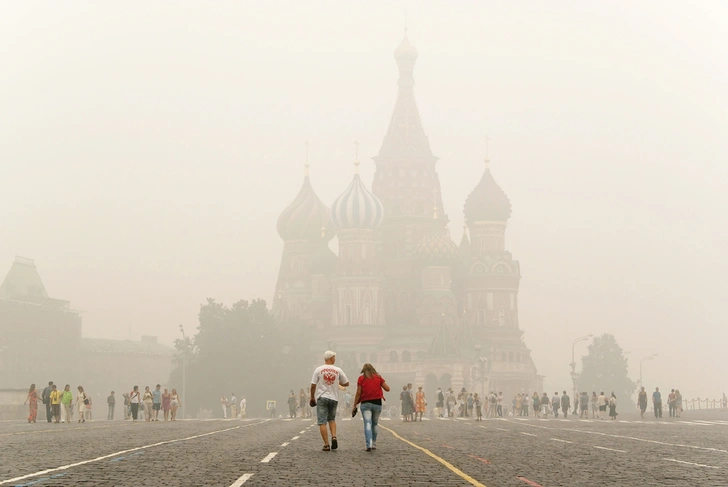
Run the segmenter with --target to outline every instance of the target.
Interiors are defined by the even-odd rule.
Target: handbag
[[[84,399],[83,401],[84,405],[89,405],[90,401],[89,400],[84,393]]]

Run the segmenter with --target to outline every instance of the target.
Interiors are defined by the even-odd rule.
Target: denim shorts
[[[335,420],[336,414],[336,410],[338,405],[338,401],[323,397],[320,397],[317,401],[316,407],[317,413],[317,425],[323,425]]]

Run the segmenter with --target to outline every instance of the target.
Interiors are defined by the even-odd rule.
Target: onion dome
[[[294,201],[280,214],[277,223],[277,230],[282,239],[286,241],[297,240],[323,240],[328,242],[334,237],[329,210],[314,192],[307,173],[302,186]]]
[[[383,218],[384,212],[382,204],[378,198],[365,187],[357,171],[352,182],[343,194],[340,195],[333,203],[331,211],[331,219],[336,230],[350,229],[376,229],[381,225]]]
[[[457,262],[460,258],[459,248],[451,239],[448,232],[442,230],[435,232],[429,233],[419,240],[414,249],[414,256],[428,265],[443,265],[448,266]]]
[[[486,169],[480,181],[467,198],[464,207],[464,212],[467,223],[471,223],[481,221],[506,221],[510,218],[511,212],[511,205],[508,197],[494,179],[488,166],[486,161]]]
[[[418,52],[416,48],[409,42],[406,31],[403,39],[399,46],[395,50],[394,55],[395,59],[398,63],[403,61],[406,62],[414,63],[418,56]]]

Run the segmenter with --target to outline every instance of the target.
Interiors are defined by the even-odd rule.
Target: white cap
[[[330,350],[329,350],[324,353],[324,359],[327,360],[331,359],[331,358],[336,356],[336,353]]]

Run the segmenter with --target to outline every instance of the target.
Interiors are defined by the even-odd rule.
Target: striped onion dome
[[[306,175],[302,187],[294,200],[280,215],[277,222],[277,230],[282,239],[286,241],[297,240],[323,240],[328,242],[334,236],[329,210],[316,194],[313,189],[308,175]]]
[[[368,190],[361,180],[359,174],[355,174],[354,179],[345,192],[338,197],[333,203],[331,211],[331,219],[336,230],[348,229],[375,229],[379,227],[382,222],[384,214],[383,206],[379,199]]]

